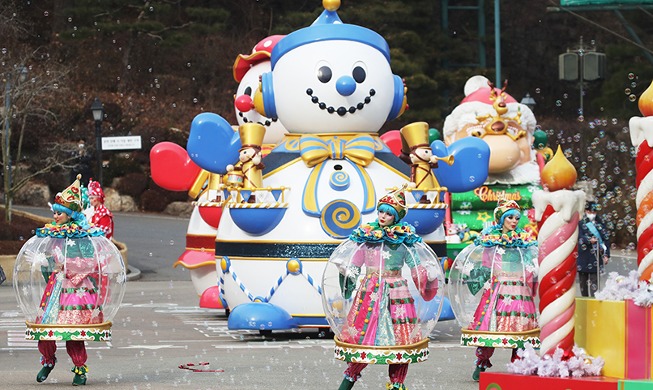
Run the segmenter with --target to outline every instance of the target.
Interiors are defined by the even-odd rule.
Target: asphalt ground
[[[127,283],[123,304],[113,320],[113,338],[111,342],[87,342],[89,372],[87,387],[103,389],[166,389],[171,388],[206,389],[337,389],[346,364],[333,358],[334,340],[313,330],[298,330],[294,332],[275,332],[267,338],[254,331],[230,331],[224,311],[198,308],[198,298],[187,273],[177,267],[171,272],[172,264],[183,250],[184,220],[179,218],[143,215],[119,214],[117,218],[124,235],[117,232],[118,239],[127,243],[132,276]],[[72,363],[65,351],[65,343],[59,343],[58,364],[45,382],[38,384],[35,379],[40,366],[36,342],[24,340],[25,320],[18,306],[12,285],[0,285],[0,389],[69,388],[73,379]],[[478,389],[478,383],[471,380],[475,349],[459,346],[460,329],[455,321],[440,321],[431,336],[429,361],[411,365],[406,382],[409,389]],[[387,381],[387,366],[368,366],[353,389],[384,389]],[[606,271],[626,274],[635,267],[634,254],[630,251],[615,249]],[[494,364],[492,371],[503,372],[510,355],[509,350],[497,350],[492,360]],[[179,368],[184,365],[191,368],[204,368],[205,372]]]

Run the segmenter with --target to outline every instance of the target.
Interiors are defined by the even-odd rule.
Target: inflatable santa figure
[[[477,75],[470,78],[464,86],[465,97],[445,120],[443,130],[445,144],[450,145],[456,141],[468,137],[477,137],[489,145],[490,153],[487,178],[483,184],[471,191],[452,194],[449,209],[451,213],[450,222],[459,225],[464,225],[472,231],[480,231],[492,222],[493,209],[499,199],[515,200],[520,205],[523,214],[519,224],[522,229],[528,222],[528,210],[532,207],[531,198],[534,190],[539,189],[540,175],[540,168],[537,162],[537,153],[532,147],[537,122],[530,108],[516,100],[506,92],[507,82],[498,89],[484,76]]]

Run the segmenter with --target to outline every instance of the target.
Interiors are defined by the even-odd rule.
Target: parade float
[[[530,229],[535,225],[533,218],[531,198],[534,191],[539,189],[540,171],[538,160],[539,153],[532,148],[537,121],[529,107],[518,102],[506,92],[507,84],[498,89],[485,76],[472,76],[464,86],[465,97],[461,102],[445,119],[443,127],[444,144],[449,145],[469,137],[476,137],[486,142],[490,150],[487,179],[472,190],[457,193],[453,192],[448,200],[449,207],[446,222],[448,233],[448,256],[453,259],[484,227],[492,221],[492,212],[498,199],[509,199],[517,201],[523,210],[523,217],[520,221],[520,227]]]
[[[585,195],[582,191],[570,191],[576,179],[575,170],[559,149],[541,173],[544,190],[536,192],[533,198],[539,230],[539,298],[541,347],[539,353],[527,348],[520,360],[508,366],[509,373],[482,373],[480,380],[480,389],[530,387],[534,386],[561,389],[639,390],[653,388],[653,343],[652,339],[653,307],[653,291],[650,270],[652,245],[650,241],[651,211],[650,203],[651,191],[650,163],[653,123],[650,116],[653,112],[650,108],[653,91],[650,87],[640,98],[640,110],[645,118],[635,117],[630,120],[631,139],[637,150],[636,164],[637,246],[637,268],[628,278],[614,273],[609,277],[603,290],[597,292],[596,298],[577,298],[575,288],[578,223],[584,209]]]
[[[222,194],[223,176],[200,168],[192,162],[185,149],[173,143],[164,142],[156,145],[151,151],[152,177],[159,186],[172,191],[188,191],[189,196],[194,202],[186,234],[186,247],[173,266],[182,266],[190,271],[191,280],[200,299],[199,306],[203,308],[224,308],[223,303],[219,296],[218,279],[215,257],[215,240],[217,229],[223,210]],[[275,35],[264,38],[254,46],[250,53],[238,55],[233,66],[233,78],[239,83],[234,99],[234,106],[238,125],[249,123],[259,123],[266,128],[263,144],[264,156],[282,139],[285,130],[279,119],[265,117],[253,109],[252,98],[258,86],[259,77],[270,70],[270,54],[275,45],[283,36]]]
[[[222,189],[223,211],[216,233],[215,252],[221,298],[230,311],[229,324],[230,329],[255,329],[263,332],[300,327],[329,327],[321,304],[323,292],[320,283],[327,259],[344,238],[360,225],[374,218],[377,200],[386,190],[415,179],[411,167],[394,155],[377,133],[385,122],[397,118],[406,107],[406,88],[401,78],[390,70],[390,50],[382,36],[364,27],[343,23],[337,13],[339,1],[323,1],[325,10],[311,26],[293,32],[277,42],[271,54],[271,71],[263,74],[252,103],[260,114],[280,120],[288,133],[265,158],[261,159],[266,129],[258,123],[243,123],[235,133],[225,119],[213,113],[201,113],[193,121],[187,147],[188,157],[202,169],[224,177]],[[445,253],[443,188],[434,180],[416,180],[422,184],[407,189],[407,222],[414,226],[429,247],[442,257]],[[465,148],[450,153],[428,147],[428,125],[422,122],[405,126],[405,131],[434,162],[444,160],[443,166],[460,171],[465,162],[455,163],[455,153],[465,154]],[[430,166],[418,178],[433,176]],[[451,175],[451,184],[468,179]]]

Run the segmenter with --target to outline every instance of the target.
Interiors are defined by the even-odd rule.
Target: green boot
[[[43,364],[42,368],[41,369],[38,373],[36,378],[37,382],[41,382],[45,381],[50,373],[53,369],[54,368],[54,364]]]
[[[353,387],[355,383],[351,381],[346,378],[344,378],[339,387],[338,390],[351,390]]]
[[[72,385],[74,386],[78,386],[85,385],[87,377],[86,374],[88,372],[88,368],[85,364],[84,366],[74,366],[72,370],[71,371],[76,374],[75,375],[73,379]]]
[[[476,367],[472,375],[472,379],[475,381],[479,381],[480,377],[480,373],[485,371],[486,369],[485,367],[477,366]]]
[[[386,385],[386,389],[389,390],[407,390],[407,388],[404,383],[387,383]]]

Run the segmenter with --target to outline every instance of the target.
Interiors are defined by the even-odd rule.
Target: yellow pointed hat
[[[390,206],[395,209],[399,218],[396,222],[404,218],[405,214],[406,216],[407,209],[404,191],[406,187],[405,185],[398,189],[394,190],[380,198],[377,205],[377,210],[380,205],[385,204]]]
[[[55,199],[55,203],[59,204],[73,211],[82,211],[81,189],[80,182],[81,176],[82,175],[78,174],[75,181],[72,184],[62,191],[56,194]]]

